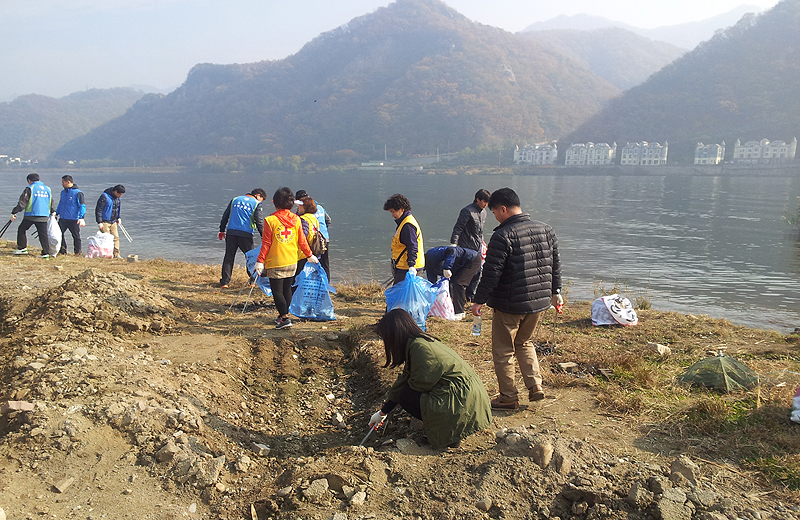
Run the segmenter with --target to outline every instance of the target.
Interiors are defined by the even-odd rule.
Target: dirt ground
[[[243,313],[246,288],[231,307],[246,279],[238,267],[230,290],[216,288],[220,266],[201,266],[158,260],[135,262],[64,257],[48,260],[10,255],[11,243],[0,244],[0,401],[8,407],[0,417],[0,507],[9,520],[46,518],[81,519],[268,519],[645,518],[718,520],[800,518],[796,493],[770,483],[727,459],[713,459],[713,450],[688,453],[686,440],[662,434],[657,426],[602,407],[595,388],[566,380],[596,377],[590,370],[557,375],[557,363],[569,359],[557,354],[541,356],[548,398],[538,403],[522,402],[519,412],[496,413],[491,427],[466,439],[460,448],[439,452],[422,443],[422,425],[402,413],[393,413],[388,425],[361,445],[369,417],[380,405],[398,370],[383,368],[383,346],[369,328],[383,313],[382,294],[350,288],[333,297],[337,320],[328,322],[297,321],[291,329],[275,330],[273,300],[255,292]],[[429,331],[450,345],[475,367],[491,396],[496,390],[490,351],[490,316],[487,312],[482,337],[471,336],[471,323],[429,319]],[[647,321],[659,321],[661,312],[644,313],[639,331],[585,331],[588,303],[567,305],[556,344],[608,343],[612,347],[626,334],[637,334],[636,341],[648,340]],[[748,330],[753,339],[779,343],[774,333]],[[681,344],[678,330],[672,348]]]

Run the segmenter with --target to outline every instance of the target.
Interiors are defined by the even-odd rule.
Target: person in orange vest
[[[318,263],[319,261],[312,253],[304,234],[300,219],[297,215],[291,212],[295,200],[293,191],[285,186],[274,192],[273,201],[276,211],[265,218],[263,231],[261,248],[254,269],[259,276],[268,276],[278,314],[276,321],[276,329],[291,327],[292,323],[288,311],[292,296],[291,286],[296,271],[298,258],[306,258],[309,262]]]
[[[393,284],[397,284],[405,279],[406,273],[410,272],[414,275],[425,266],[423,240],[422,232],[418,223],[411,213],[411,206],[409,200],[401,194],[394,194],[385,202],[383,209],[390,212],[396,223],[397,227],[391,243]]]

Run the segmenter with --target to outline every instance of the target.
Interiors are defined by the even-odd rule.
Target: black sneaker
[[[292,327],[292,323],[291,319],[287,317],[287,318],[280,318],[276,324],[276,329],[282,329]]]

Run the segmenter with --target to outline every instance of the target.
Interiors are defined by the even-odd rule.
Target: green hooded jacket
[[[454,351],[438,340],[431,341],[424,338],[416,338],[408,342],[406,349],[406,360],[403,371],[398,377],[388,394],[388,399],[397,403],[400,390],[406,383],[412,389],[421,393],[420,404],[425,431],[430,445],[436,449],[440,449],[487,427],[492,421],[490,400],[483,383],[472,367]]]

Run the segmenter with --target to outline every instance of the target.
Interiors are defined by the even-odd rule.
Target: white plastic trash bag
[[[88,239],[87,258],[113,258],[114,242],[114,236],[109,233],[105,233],[98,231],[96,234]]]
[[[47,232],[50,251],[50,256],[55,257],[59,253],[61,246],[62,233],[58,224],[55,214],[51,214],[48,219],[47,224]]]
[[[628,299],[616,294],[600,297],[593,301],[591,311],[592,324],[596,326],[605,325],[614,325],[633,326],[638,324],[638,316],[631,303]]]
[[[449,282],[447,278],[442,278],[432,286],[437,289],[436,297],[429,311],[428,316],[437,317],[452,321],[456,321],[452,300],[449,291]]]
[[[798,387],[793,399],[793,410],[790,416],[791,421],[796,423],[800,423],[800,387]]]

